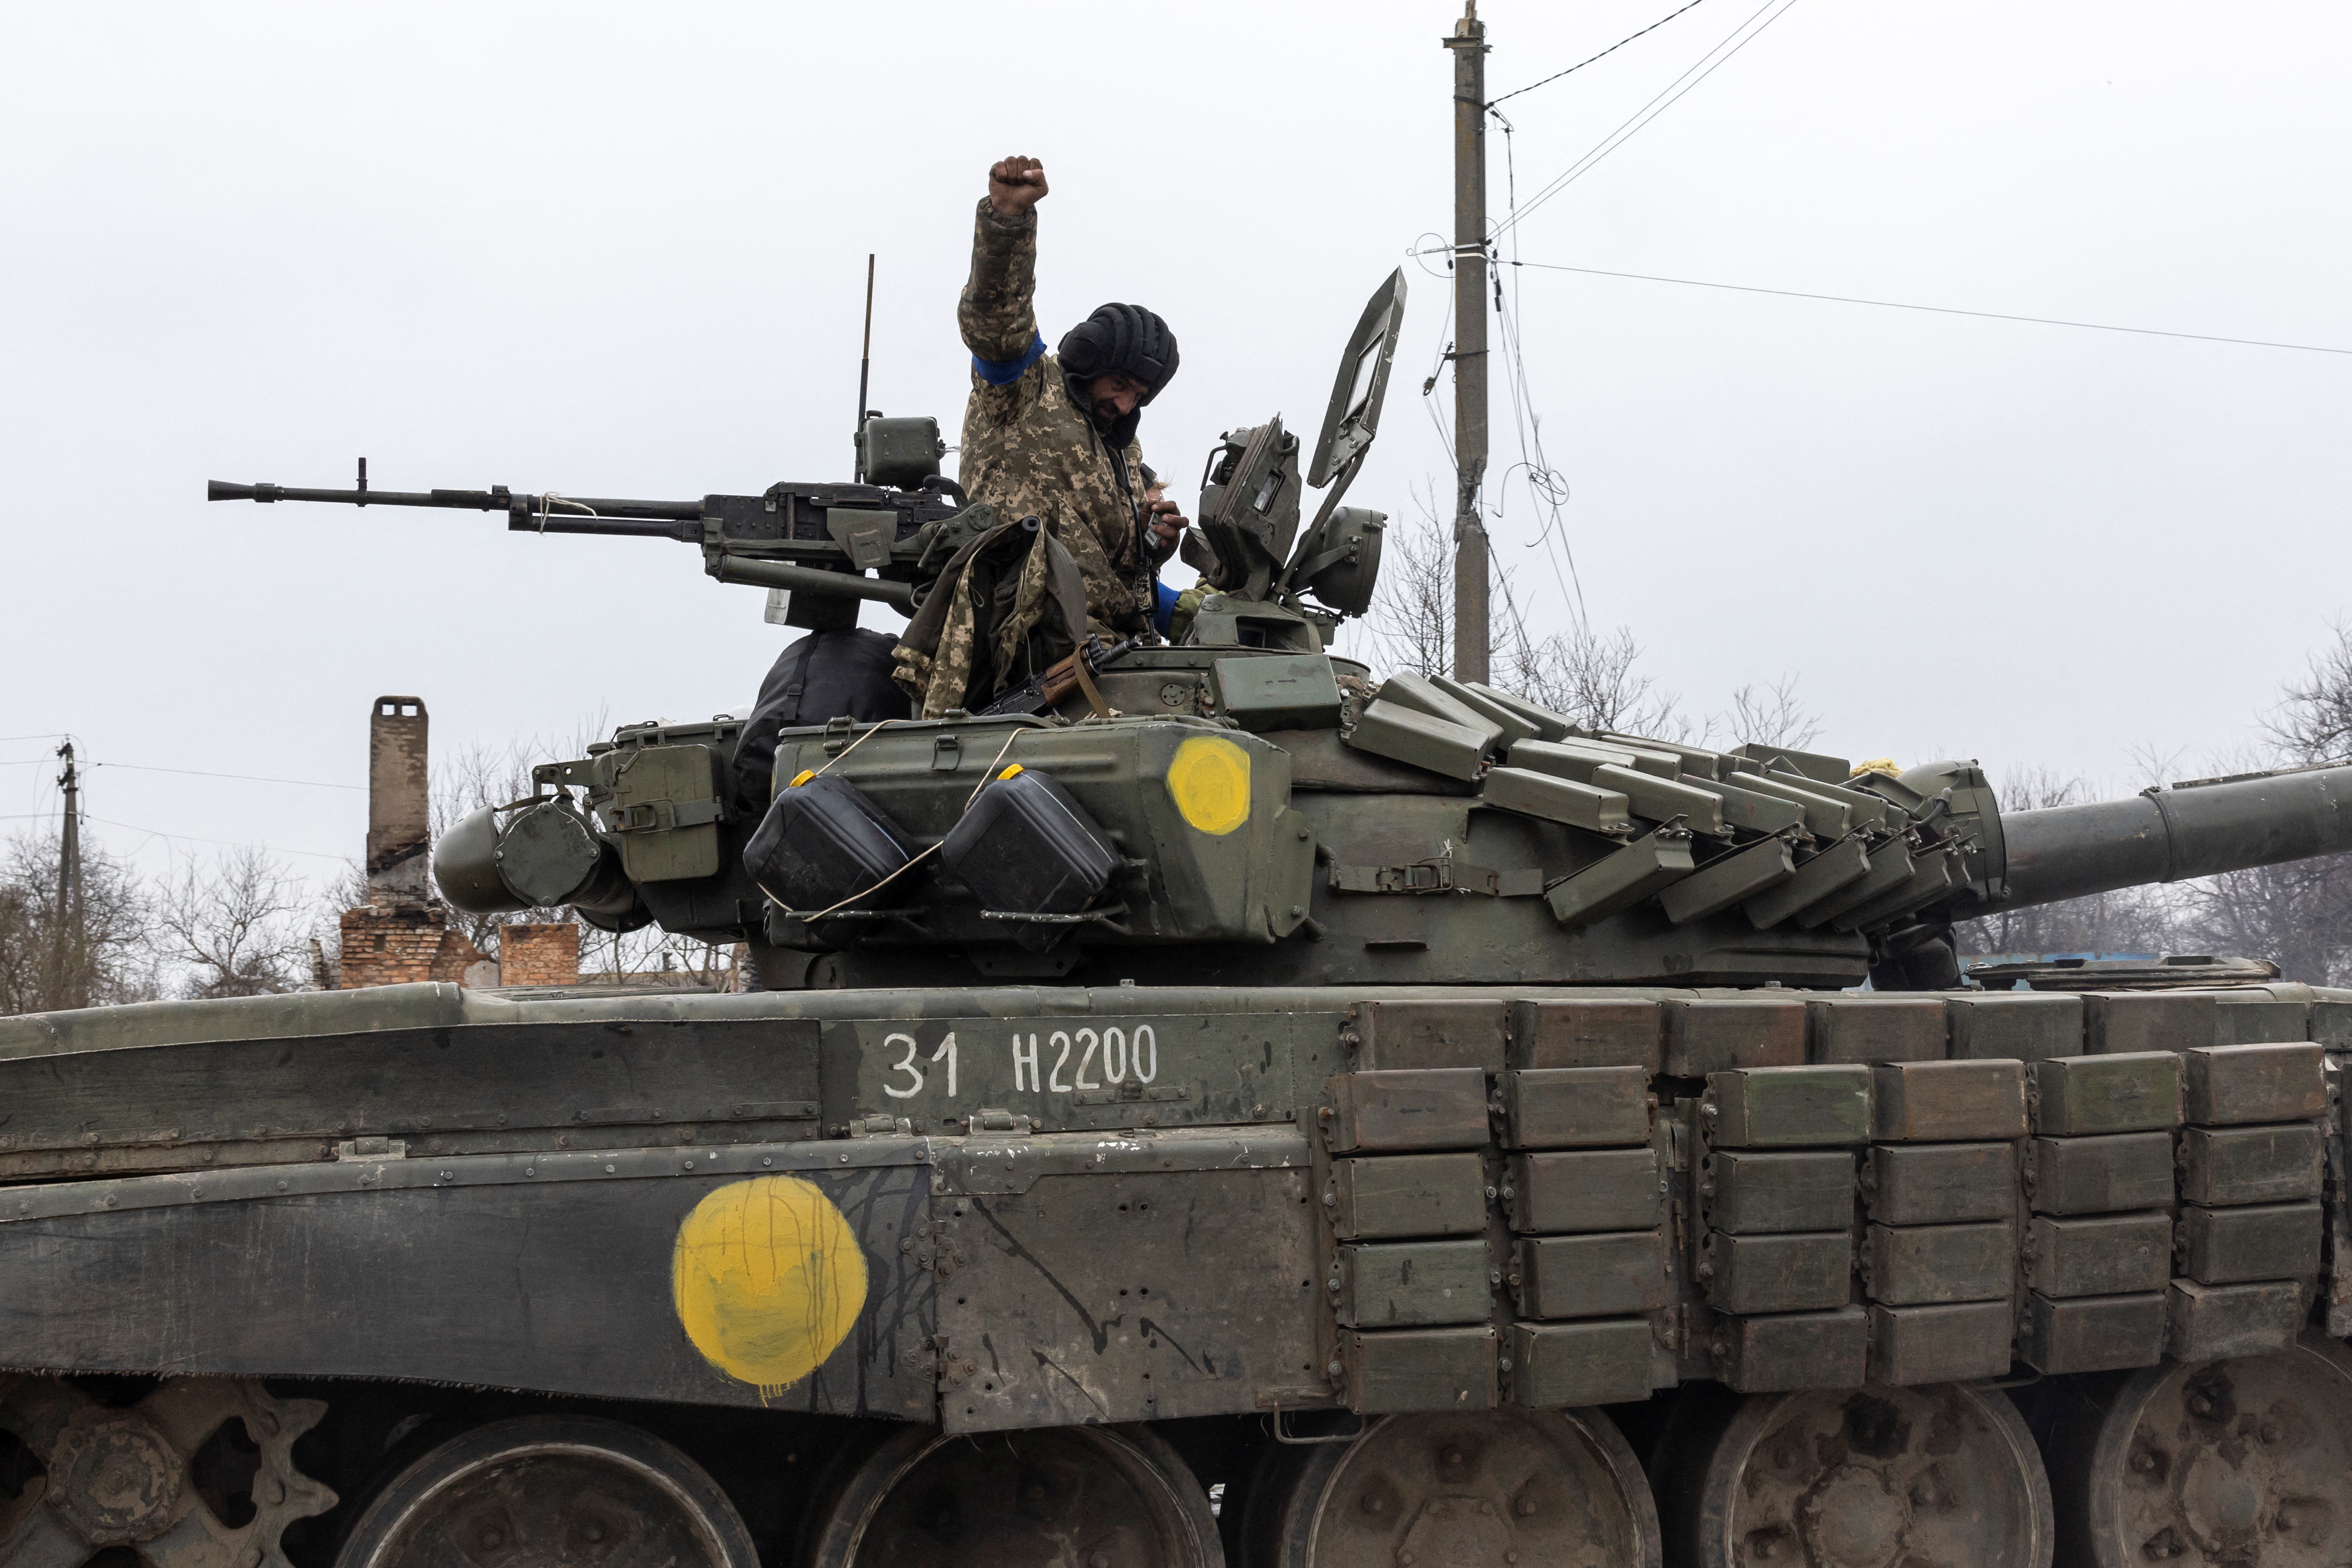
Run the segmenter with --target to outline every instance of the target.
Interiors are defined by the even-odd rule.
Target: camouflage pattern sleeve
[[[959,323],[966,345],[979,360],[1013,363],[1026,357],[1039,332],[1033,308],[1036,252],[1036,217],[1034,207],[1016,220],[998,216],[985,197],[979,202],[970,276],[959,300]]]

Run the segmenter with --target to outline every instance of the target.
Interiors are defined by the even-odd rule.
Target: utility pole
[[[1444,45],[1453,52],[1454,70],[1454,342],[1453,354],[1456,393],[1455,441],[1457,502],[1454,522],[1453,677],[1459,681],[1485,681],[1490,677],[1488,622],[1489,543],[1478,505],[1488,447],[1486,215],[1486,166],[1484,75],[1485,29],[1475,12],[1476,0],[1465,0],[1465,11]]]
[[[64,807],[54,930],[55,979],[53,1005],[63,1008],[82,1005],[85,999],[78,994],[79,933],[81,910],[79,790],[78,772],[73,743],[68,740],[55,753],[63,760],[63,771],[58,781],[63,792]]]

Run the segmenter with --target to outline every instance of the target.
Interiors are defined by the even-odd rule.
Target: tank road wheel
[[[2098,1568],[2140,1568],[2178,1560],[2189,1563],[2225,1563],[2249,1568],[2336,1568],[2352,1560],[2352,1351],[2314,1332],[2285,1351],[2202,1364],[2171,1363],[2133,1373],[2100,1409],[2086,1409],[2062,1424],[2052,1449],[2071,1547],[2079,1530],[2084,1537],[2073,1557]]]
[[[287,1523],[333,1508],[337,1495],[295,1469],[290,1445],[325,1415],[324,1402],[274,1400],[256,1380],[171,1378],[129,1408],[104,1406],[63,1380],[28,1375],[0,1379],[0,1430],[12,1439],[0,1461],[17,1496],[0,1501],[0,1563],[14,1568],[77,1568],[105,1547],[130,1548],[148,1568],[287,1568],[278,1540]]]
[[[1182,1459],[1162,1439],[1139,1427],[1074,1426],[950,1436],[924,1426],[895,1435],[848,1473],[814,1522],[811,1568],[1223,1568],[1223,1554],[1206,1494]]]
[[[2055,1534],[2050,1487],[2028,1426],[2001,1392],[1961,1384],[1914,1387],[1804,1391],[1727,1400],[1719,1416],[1671,1442],[1655,1465],[1675,1568],[2050,1568]]]
[[[552,1568],[572,1563],[617,1568],[759,1568],[755,1547],[725,1492],[686,1454],[634,1426],[604,1418],[552,1414],[502,1420],[475,1428],[434,1447],[393,1478],[354,1521],[335,1560],[336,1568]]]
[[[1549,1411],[1507,1407],[1474,1415],[1406,1415],[1381,1418],[1353,1442],[1276,1448],[1252,1486],[1241,1534],[1249,1568],[1659,1568],[1661,1552],[1656,1510],[1632,1449],[1612,1421],[1596,1410]]]

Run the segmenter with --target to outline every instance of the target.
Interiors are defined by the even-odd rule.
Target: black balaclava
[[[1119,447],[1132,439],[1142,405],[1148,405],[1176,374],[1180,359],[1176,339],[1160,316],[1142,307],[1119,302],[1104,305],[1064,336],[1056,352],[1071,400],[1092,419],[1092,401],[1086,389],[1096,377],[1113,373],[1125,374],[1147,387],[1138,407],[1103,431]]]

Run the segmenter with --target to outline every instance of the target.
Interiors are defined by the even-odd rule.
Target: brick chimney
[[[430,840],[427,754],[427,716],[421,698],[388,696],[376,699],[371,721],[369,826],[365,848],[370,905],[373,908],[417,908],[431,902],[428,876]]]

